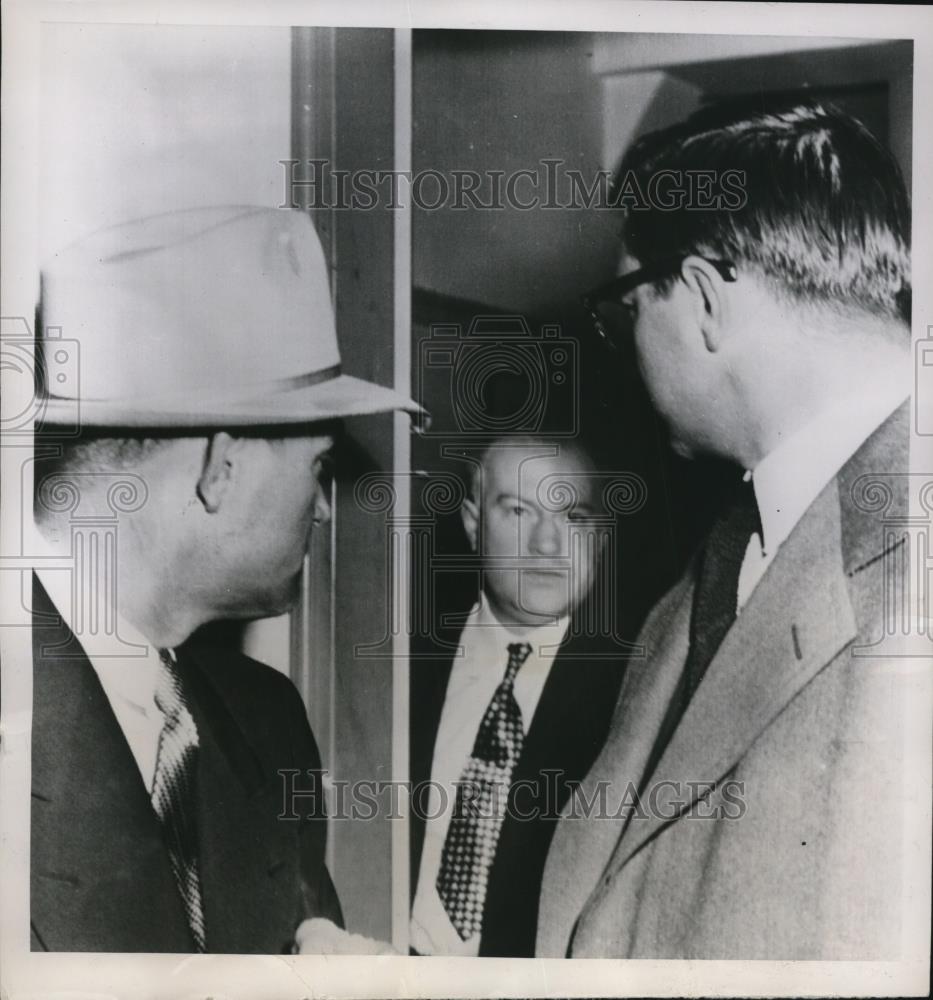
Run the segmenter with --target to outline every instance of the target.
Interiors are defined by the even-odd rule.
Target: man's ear
[[[695,318],[704,338],[708,350],[714,352],[721,347],[727,303],[724,293],[724,282],[717,270],[700,256],[690,255],[681,264],[681,275],[693,297],[694,306],[696,310]]]
[[[223,431],[213,434],[208,442],[203,468],[197,484],[196,493],[207,513],[217,513],[232,483],[244,442],[242,438],[235,438]]]
[[[473,499],[469,498],[463,500],[461,508],[461,515],[464,528],[472,549],[475,552],[477,548],[479,525],[479,506]]]

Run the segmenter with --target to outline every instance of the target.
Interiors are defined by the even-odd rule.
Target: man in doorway
[[[601,747],[622,676],[622,663],[609,635],[582,628],[584,604],[609,597],[595,582],[608,538],[602,496],[611,477],[599,471],[578,440],[508,435],[493,442],[479,458],[461,514],[468,540],[479,561],[480,595],[472,608],[451,608],[442,593],[434,593],[436,641],[411,661],[412,890],[411,946],[419,955],[532,956],[542,871],[555,820],[573,782],[583,777]]]
[[[33,596],[34,670],[31,868],[31,926],[34,951],[279,953],[290,948],[300,920],[317,915],[341,923],[339,903],[324,863],[325,821],[320,784],[321,761],[300,697],[286,676],[237,652],[190,640],[200,625],[219,619],[250,619],[283,613],[295,601],[310,531],[329,517],[329,463],[342,417],[416,406],[393,391],[341,374],[324,257],[309,217],[301,212],[236,208],[197,209],[138,220],[95,234],[57,255],[42,272],[43,328],[58,328],[79,347],[80,379],[49,385],[36,446],[35,517],[39,535]],[[303,796],[300,819],[283,800],[282,771],[297,771],[315,803]],[[47,355],[62,348],[53,336],[43,344]]]

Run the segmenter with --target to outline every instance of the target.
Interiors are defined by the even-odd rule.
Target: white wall
[[[281,204],[284,172],[277,161],[290,155],[290,33],[286,27],[209,27],[59,23],[42,26],[41,113],[42,172],[39,213],[42,257],[95,229],[172,209],[219,204]]]
[[[290,28],[58,23],[42,26],[41,167],[39,216],[41,260],[95,230],[153,214],[192,207],[225,204],[256,204],[274,207],[283,203],[284,173],[278,161],[291,156],[291,47]],[[287,673],[289,667],[288,618],[251,624],[245,636],[245,651]]]

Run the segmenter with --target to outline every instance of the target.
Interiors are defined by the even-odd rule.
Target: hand
[[[304,920],[296,930],[293,952],[300,954],[388,955],[400,954],[389,943],[356,934],[352,934],[340,928],[329,919],[316,917]]]

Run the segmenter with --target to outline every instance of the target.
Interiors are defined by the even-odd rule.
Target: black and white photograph
[[[928,996],[930,983],[933,762],[933,408],[930,187],[933,16],[925,6],[660,2],[563,4],[101,3],[3,3],[2,374],[0,957],[3,996],[211,997]]]

